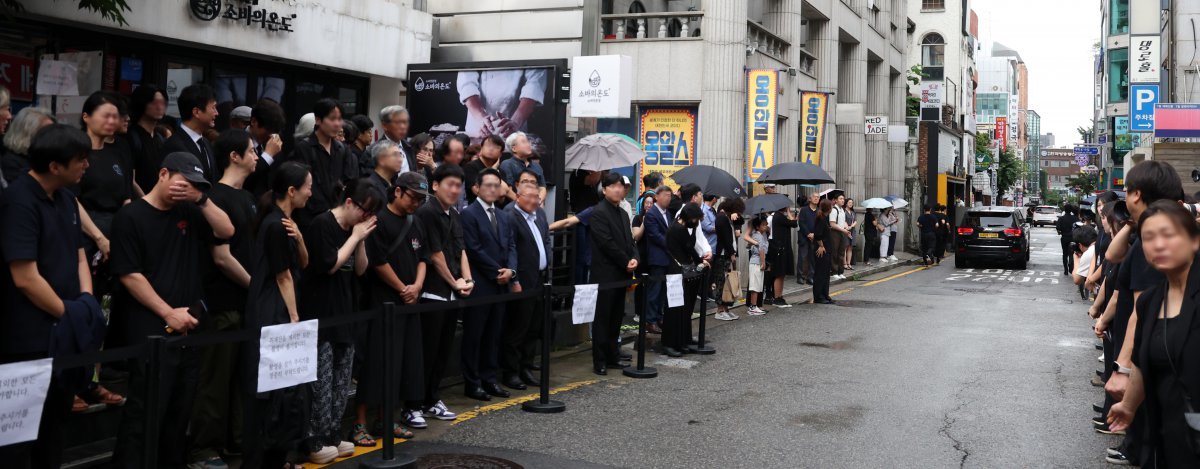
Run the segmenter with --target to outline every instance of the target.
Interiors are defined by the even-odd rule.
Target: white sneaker
[[[1104,355],[1100,355],[1098,358],[1098,361],[1102,363],[1104,362]]]
[[[421,411],[415,410],[404,410],[401,418],[403,425],[417,429],[424,429],[428,426],[423,416]]]
[[[726,314],[727,318],[729,318],[729,320],[737,320],[741,318],[735,313],[731,311],[727,311]]]
[[[889,260],[894,262],[899,260],[896,256],[893,255],[889,256],[888,257]]]
[[[311,463],[318,464],[327,464],[335,460],[339,454],[338,448],[333,446],[325,446],[320,448],[320,450],[308,454],[308,458]]]
[[[748,308],[748,314],[754,316],[759,316],[767,314],[767,312],[756,306],[752,306]]]
[[[354,455],[355,446],[353,443],[346,441],[340,441],[336,447],[338,451],[340,457],[348,457]]]
[[[725,321],[730,321],[736,318],[729,317],[729,313],[722,311],[721,312],[717,312],[714,316],[715,319]]]
[[[424,411],[424,416],[439,419],[437,420],[449,421],[456,420],[458,416],[455,412],[449,411],[443,402],[439,400],[435,405]]]

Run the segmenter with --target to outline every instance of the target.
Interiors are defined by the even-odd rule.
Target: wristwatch
[[[209,199],[209,198],[206,194],[202,194],[200,198],[195,203],[198,207],[203,207],[208,203]]]
[[[1129,375],[1132,371],[1132,369],[1127,367],[1122,366],[1118,361],[1114,361],[1114,365],[1116,366],[1116,372],[1120,374]]]

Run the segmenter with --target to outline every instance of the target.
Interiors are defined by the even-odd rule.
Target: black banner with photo
[[[463,132],[477,145],[489,134],[499,135],[503,140],[516,131],[525,132],[540,160],[548,184],[558,184],[561,178],[564,147],[565,107],[556,92],[567,65],[565,60],[518,62],[486,62],[451,64],[415,64],[409,67],[406,107],[410,110],[409,137],[424,132],[434,136],[436,146],[450,136]]]

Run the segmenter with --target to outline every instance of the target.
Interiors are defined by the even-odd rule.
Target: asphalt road
[[[709,337],[719,353],[701,357],[691,355],[658,365],[659,378],[635,381],[612,372],[601,381],[558,394],[568,405],[566,413],[549,415],[528,414],[516,406],[484,413],[408,445],[419,452],[473,453],[506,459],[524,467],[603,466],[669,468],[726,467],[891,467],[1103,467],[1103,449],[1118,441],[1090,430],[1091,403],[1100,401],[1100,390],[1087,382],[1098,364],[1085,309],[1068,277],[1062,276],[1057,235],[1049,228],[1034,229],[1034,251],[1028,272],[981,266],[956,270],[951,262],[927,269],[908,267],[842,285],[834,306],[804,304],[712,328]]]

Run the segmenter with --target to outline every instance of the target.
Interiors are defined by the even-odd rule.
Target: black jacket
[[[311,167],[312,183],[312,196],[305,207],[292,216],[301,226],[305,226],[312,218],[341,203],[341,193],[347,181],[354,179],[357,174],[357,165],[345,145],[335,140],[331,141],[330,151],[327,153],[314,134],[297,143],[295,150],[289,156],[288,161],[297,161]],[[276,160],[276,166],[281,161]]]
[[[736,244],[734,236],[734,228],[727,214],[723,212],[718,212],[716,218],[717,246],[712,246],[714,256],[728,259],[731,256],[736,254]]]
[[[1075,215],[1069,213],[1065,213],[1059,217],[1056,223],[1056,230],[1060,236],[1069,238],[1073,236],[1073,231],[1075,223],[1078,221]]]
[[[211,184],[215,184],[221,177],[221,170],[222,164],[210,143],[203,136],[197,141],[192,141],[188,133],[181,128],[175,128],[171,137],[164,142],[161,151],[160,162],[169,154],[175,152],[187,152],[193,154],[199,161],[204,172],[205,177]],[[147,194],[153,187],[142,187]]]
[[[525,291],[542,288],[542,281],[539,266],[539,254],[537,243],[542,244],[547,260],[547,268],[552,258],[550,249],[551,245],[548,232],[548,224],[544,211],[540,208],[535,212],[537,233],[531,232],[524,214],[515,203],[511,203],[502,211],[509,214],[517,252],[517,280]]]
[[[689,233],[688,228],[680,223],[672,223],[667,232],[666,236],[667,240],[668,252],[672,260],[673,260],[667,268],[668,274],[678,274],[682,273],[682,266],[699,264],[703,259],[696,253],[695,246],[700,229],[698,226],[693,232]]]
[[[632,279],[632,274],[625,269],[630,260],[640,259],[633,241],[628,215],[624,210],[606,200],[602,200],[595,207],[590,224],[590,246],[592,254],[591,273],[591,281],[598,283],[618,281]]]

